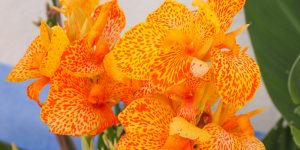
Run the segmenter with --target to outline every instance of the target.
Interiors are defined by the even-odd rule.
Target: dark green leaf
[[[257,60],[261,69],[262,76],[273,102],[286,120],[298,128],[300,128],[300,121],[299,116],[294,113],[294,109],[297,107],[292,101],[287,87],[289,72],[293,64],[300,52],[300,13],[299,8],[300,4],[300,0],[248,0],[245,9],[247,22],[251,24],[249,29],[250,35],[254,48]]]
[[[263,140],[263,142],[267,150],[299,150],[293,140],[292,137],[290,129],[288,126],[284,125],[285,124],[283,119],[280,119],[277,123],[266,136]]]
[[[288,86],[290,94],[292,99],[295,104],[300,104],[300,54],[294,63],[291,70],[289,75]]]

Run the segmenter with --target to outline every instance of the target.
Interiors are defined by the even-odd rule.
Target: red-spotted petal
[[[42,77],[42,76],[39,70],[39,67],[41,63],[43,58],[45,57],[47,53],[47,49],[42,44],[41,38],[42,37],[38,36],[32,42],[21,59],[18,63],[12,70],[9,75],[8,74],[7,80],[13,82],[22,82],[29,79],[34,78]]]
[[[194,14],[192,11],[191,11],[184,5],[176,1],[170,0],[166,0],[159,8],[147,16],[147,22],[159,23],[160,24],[169,28],[175,28],[179,29],[183,27],[189,20],[194,19],[192,18]]]
[[[126,19],[124,13],[119,6],[118,2],[115,0],[111,2],[112,4],[111,10],[110,11],[108,15],[107,21],[102,33],[98,39],[101,44],[104,41],[111,47],[119,37],[120,35],[120,34],[125,26],[126,22]],[[94,12],[94,20],[96,20],[100,13],[103,6],[104,5],[101,5],[97,7]]]
[[[118,40],[113,49],[108,55],[112,55],[116,61],[116,67],[122,72],[129,78],[140,80],[150,80],[150,65],[154,62],[154,58],[160,53],[160,46],[164,37],[165,37],[167,30],[161,26],[153,23],[142,23],[135,26],[125,33],[123,37],[119,40]]]
[[[68,46],[62,56],[61,61],[61,66],[65,69],[70,73],[77,76],[86,76],[90,77],[101,74],[103,71],[102,61],[103,57],[97,56],[93,50],[92,47],[89,47],[87,42],[85,39],[81,39],[73,42]]]
[[[158,149],[162,147],[167,140],[169,128],[169,124],[174,116],[174,112],[172,110],[167,104],[161,103],[159,99],[147,98],[142,98],[136,100],[132,102],[120,113],[118,117],[122,125],[124,126],[126,133],[122,143],[121,141],[118,145],[119,149],[123,149],[127,146],[131,147],[134,146],[139,149]]]
[[[40,72],[41,70],[42,74],[48,77],[51,77],[57,69],[59,67],[60,63],[61,57],[66,48],[69,43],[68,37],[67,36],[65,32],[61,27],[57,26],[56,26],[52,28],[51,41],[50,46],[49,44],[47,55],[43,59],[40,68]]]
[[[237,107],[241,107],[245,105],[254,95],[256,91],[260,85],[260,71],[258,66],[255,61],[251,57],[246,54],[242,52],[236,55],[233,55],[230,53],[218,51],[214,54],[213,59],[214,79],[218,90],[221,95],[224,102],[231,104]]]
[[[77,136],[90,135],[95,135],[103,131],[108,127],[118,123],[117,119],[110,107],[109,107],[104,103],[91,103],[88,98],[92,87],[91,82],[88,78],[80,78],[74,77],[62,72],[63,71],[58,71],[55,75],[51,82],[50,92],[47,100],[45,104],[43,105],[41,115],[42,120],[49,125],[50,131],[57,134],[70,135]]]
[[[226,31],[230,26],[232,22],[233,17],[241,10],[244,5],[246,0],[209,0],[209,4],[212,10],[217,14],[220,24],[221,30]]]

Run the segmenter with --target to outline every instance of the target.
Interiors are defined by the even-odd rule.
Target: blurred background
[[[23,55],[27,47],[34,38],[40,32],[37,26],[33,24],[34,21],[38,21],[39,18],[45,18],[46,0],[36,1],[38,0],[28,0],[24,1],[14,0],[0,0],[0,18],[1,22],[0,27],[0,140],[10,143],[16,143],[20,148],[31,150],[54,149],[58,149],[58,144],[54,136],[48,130],[47,126],[40,121],[39,116],[40,109],[37,104],[26,97],[26,87],[29,82],[21,83],[9,83],[5,81],[5,79],[11,69]],[[257,108],[263,108],[267,110],[263,113],[251,119],[256,131],[267,133],[273,126],[276,123],[280,116],[279,112],[275,109],[263,83],[262,83],[254,98],[241,112],[247,112]],[[163,0],[118,0],[126,15],[127,23],[125,30],[138,23],[144,21],[147,14],[159,7]],[[238,37],[238,42],[243,46],[249,46],[248,52],[253,58],[254,56],[253,50],[247,30]],[[245,24],[245,20],[244,9],[235,17],[232,29],[236,29],[240,26]],[[190,6],[191,0],[178,0]],[[45,90],[41,97],[46,98]],[[76,143],[79,143],[77,138]]]

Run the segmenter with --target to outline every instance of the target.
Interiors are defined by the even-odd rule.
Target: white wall
[[[31,40],[38,34],[38,28],[31,22],[38,20],[38,17],[45,17],[45,6],[46,0],[28,0],[24,1],[16,0],[0,0],[0,63],[12,65],[16,64],[17,62],[22,56]],[[266,132],[271,128],[278,118],[279,114],[272,104],[263,84],[257,93],[255,97],[243,110],[243,112],[246,112],[256,108],[266,108],[266,112],[252,119],[255,127],[255,129]],[[130,27],[144,20],[147,14],[156,9],[164,0],[119,0],[121,6],[124,10],[127,18],[127,25],[125,29],[126,30]],[[253,50],[247,32],[243,32],[238,38],[239,43],[244,46],[250,46],[248,53],[254,58]],[[234,21],[233,28],[237,28],[241,25],[245,24],[244,12],[242,10],[237,16]],[[190,6],[191,0],[178,0]]]

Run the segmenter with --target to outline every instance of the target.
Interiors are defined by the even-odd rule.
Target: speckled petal
[[[42,37],[38,36],[32,42],[21,59],[17,64],[12,70],[9,75],[8,74],[7,80],[13,82],[22,82],[29,79],[34,78],[42,77],[42,76],[39,70],[39,67],[41,63],[43,58],[46,56],[47,50],[42,44],[41,38]]]
[[[162,24],[164,26],[170,28],[175,28],[179,29],[183,27],[185,23],[189,21],[193,15],[194,13],[191,11],[184,5],[174,0],[165,0],[165,2],[156,10],[147,16],[147,22],[150,22]]]
[[[136,146],[136,149],[159,149],[165,143],[168,136],[169,124],[174,115],[172,109],[167,105],[163,103],[159,102],[159,99],[147,98],[142,98],[136,100],[132,102],[120,113],[118,117],[122,125],[124,126],[126,134],[125,141],[123,138],[123,142],[119,143],[117,147],[121,147],[125,148],[127,146]]]
[[[107,21],[102,33],[99,38],[98,40],[101,42],[103,42],[103,40],[111,47],[119,37],[121,32],[125,26],[126,22],[126,19],[124,13],[119,6],[117,0],[114,0],[110,3],[113,3],[110,11],[108,15]],[[94,17],[94,20],[98,17],[102,7],[104,6],[102,4],[95,9],[93,19]]]
[[[116,67],[122,72],[129,78],[140,80],[150,80],[150,67],[153,63],[155,58],[161,50],[160,51],[160,46],[163,39],[166,35],[167,30],[161,26],[157,25],[153,23],[142,23],[135,26],[125,33],[123,37],[119,40],[118,40],[113,49],[108,55],[112,55],[116,61]]]
[[[237,107],[241,107],[245,105],[254,95],[256,91],[260,85],[260,72],[259,68],[254,59],[242,52],[236,55],[233,55],[230,53],[218,51],[213,56],[214,79],[218,90],[222,97],[223,102],[231,104]]]
[[[103,131],[108,127],[118,123],[117,117],[114,114],[110,107],[103,103],[89,103],[88,98],[91,86],[91,81],[87,78],[81,78],[73,77],[65,73],[58,71],[55,75],[51,82],[50,92],[47,100],[45,104],[43,105],[41,115],[42,120],[48,124],[51,132],[58,134],[78,136],[88,135],[92,136],[97,134]]]
[[[221,30],[226,31],[230,26],[232,22],[234,16],[241,10],[244,5],[246,1],[247,0],[209,0],[209,4],[212,10],[214,10],[218,17],[219,18]]]
[[[61,61],[61,66],[65,69],[70,73],[76,76],[86,76],[90,77],[101,74],[103,71],[102,60],[101,58],[96,56],[92,48],[88,46],[87,42],[85,39],[81,39],[73,42],[68,46],[62,56]]]
[[[48,77],[51,77],[57,69],[59,67],[60,63],[61,57],[66,48],[69,43],[68,37],[67,36],[65,32],[61,27],[57,26],[56,26],[52,28],[51,41],[51,42],[48,48],[48,52],[46,56],[42,61],[42,63],[40,67],[40,72],[41,70],[42,74]]]

